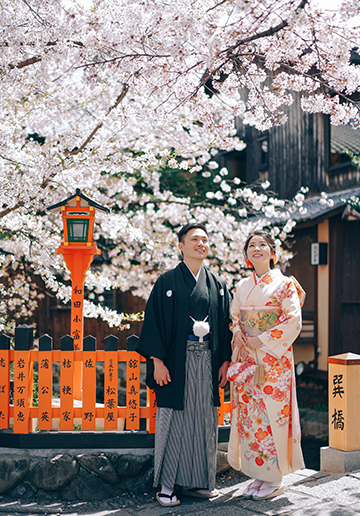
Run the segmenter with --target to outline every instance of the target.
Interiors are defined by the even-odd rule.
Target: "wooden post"
[[[223,425],[224,423],[224,389],[219,389],[220,405],[221,406],[217,407],[218,415],[218,423],[219,425]]]
[[[140,358],[137,352],[135,351],[138,337],[134,335],[127,338],[127,352],[126,387],[127,394],[126,399],[126,404],[127,408],[126,413],[126,430],[140,430]]]
[[[10,337],[4,334],[0,335],[0,428],[5,429],[9,428],[9,415],[10,393]]]
[[[52,372],[53,374],[52,365],[52,337],[45,335],[39,339],[39,351],[38,370],[39,374],[38,379],[39,414],[38,421],[38,426],[39,430],[52,430]]]
[[[83,255],[81,250],[73,251],[72,260],[67,257],[69,263],[70,261],[73,268],[71,271],[72,288],[71,309],[71,331],[70,333],[74,340],[74,349],[79,350],[83,349],[82,345],[83,341],[83,330],[84,326],[83,317],[84,287],[83,287],[85,275],[83,268],[79,266],[83,260]]]
[[[329,368],[329,447],[344,451],[351,451],[360,450],[360,355],[354,354],[350,352],[328,358]]]
[[[150,417],[147,421],[147,431],[150,433],[155,433],[156,423],[156,418],[157,408],[155,392],[153,389],[148,388],[147,391],[147,406],[149,406],[151,410],[150,413]]]
[[[60,430],[68,430],[73,431],[73,424],[74,412],[73,405],[74,395],[73,391],[74,373],[74,342],[72,337],[68,335],[61,338],[61,351],[60,374]]]
[[[31,421],[29,417],[29,410],[32,400],[32,363],[30,363],[29,353],[33,343],[33,328],[27,325],[20,325],[15,330],[14,375],[14,433],[22,433],[27,434],[31,429]]]
[[[83,341],[83,396],[82,429],[84,431],[95,431],[96,415],[96,339],[92,336],[87,336]]]
[[[111,335],[105,338],[104,390],[104,430],[117,430],[117,419],[118,413],[117,409],[118,405],[118,338],[113,335]]]
[[[97,252],[95,245],[79,248],[75,248],[68,245],[66,246],[62,244],[56,251],[62,254],[67,266],[71,273],[72,287],[71,310],[71,335],[74,340],[74,350],[83,350],[83,330],[84,326],[83,317],[84,289],[84,283],[85,275],[90,266],[94,256]],[[82,365],[81,361],[76,361],[74,365],[74,397],[78,400],[82,400]]]

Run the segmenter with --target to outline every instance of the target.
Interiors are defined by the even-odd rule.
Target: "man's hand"
[[[169,372],[167,368],[161,360],[156,358],[153,358],[154,366],[154,378],[157,384],[161,386],[166,385],[170,382],[171,382],[171,378]]]
[[[221,388],[225,386],[227,382],[226,374],[230,363],[229,361],[225,361],[220,368],[219,371],[218,379],[219,383],[219,387]]]

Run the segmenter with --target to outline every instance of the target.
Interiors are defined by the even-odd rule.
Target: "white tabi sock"
[[[167,503],[172,503],[177,501],[178,499],[176,495],[172,496],[172,498],[165,497],[163,498],[162,499],[161,494],[158,495],[162,502]],[[167,488],[166,486],[161,486],[161,493],[171,496],[174,490],[174,489]]]

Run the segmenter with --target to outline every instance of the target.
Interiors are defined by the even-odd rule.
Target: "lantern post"
[[[94,242],[93,237],[95,213],[97,209],[102,211],[109,212],[109,209],[100,205],[81,193],[80,189],[76,189],[76,193],[64,200],[54,205],[47,208],[48,211],[61,211],[63,220],[64,240],[56,252],[63,255],[66,265],[69,270],[72,284],[71,311],[71,323],[70,334],[74,340],[74,350],[83,350],[83,334],[84,324],[83,319],[84,285],[85,275],[89,268],[93,260],[94,256],[101,253]],[[75,365],[74,390],[74,399],[82,399],[81,390],[82,371],[81,362],[77,361]]]

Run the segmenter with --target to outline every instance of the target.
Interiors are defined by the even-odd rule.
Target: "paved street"
[[[9,502],[0,500],[0,516],[6,516],[27,515],[32,516],[65,514],[69,516],[85,515],[90,516],[162,516],[167,515],[180,516],[184,515],[209,516],[252,516],[261,515],[324,516],[348,516],[360,514],[360,471],[343,475],[318,472],[309,469],[305,469],[285,477],[284,482],[286,489],[284,494],[272,500],[258,502],[241,498],[241,494],[248,481],[221,489],[219,497],[210,501],[182,497],[181,505],[170,508],[161,507],[155,499],[153,493],[144,495],[137,499],[133,497],[114,499],[101,502],[76,502],[68,503],[54,502],[42,505],[38,504],[22,504],[17,501]]]

